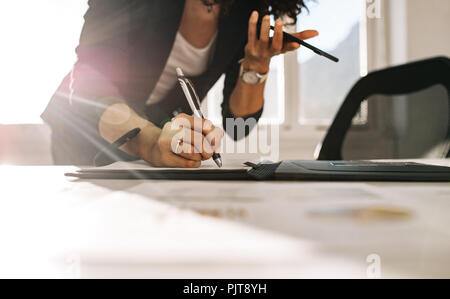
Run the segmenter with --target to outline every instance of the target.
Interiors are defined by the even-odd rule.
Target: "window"
[[[40,114],[45,108],[50,98],[63,78],[70,70],[75,62],[76,56],[74,50],[77,45],[83,21],[83,15],[87,8],[87,0],[27,0],[23,1],[3,1],[0,20],[0,35],[2,39],[2,49],[0,59],[1,104],[0,115],[0,124],[41,123]]]
[[[298,63],[300,83],[299,108],[298,121],[302,124],[325,125],[330,124],[346,95],[356,81],[367,72],[366,68],[365,32],[364,28],[365,20],[365,0],[348,0],[344,1],[328,0],[320,0],[316,2],[310,2],[310,14],[303,12],[298,25],[298,30],[317,29],[321,35],[311,41],[316,46],[335,55],[340,58],[340,62],[336,64],[316,55],[312,51],[304,50],[298,52]],[[362,109],[359,121],[366,116],[366,109]]]

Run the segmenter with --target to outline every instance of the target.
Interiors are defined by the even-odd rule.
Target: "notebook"
[[[86,168],[78,170],[76,173],[68,173],[66,176],[82,178],[83,179],[163,179],[186,180],[244,180],[249,179],[248,172],[252,168],[239,161],[228,161],[222,168],[218,168],[211,158],[210,160],[202,162],[202,166],[196,169],[176,168],[157,168],[152,166],[143,160],[131,162],[116,162],[107,166],[94,168]]]
[[[156,168],[143,161],[129,162],[117,162],[105,167],[81,169],[74,173],[69,173],[65,176],[75,177],[83,179],[144,179],[185,180],[269,180],[290,181],[294,180],[303,181],[392,181],[419,182],[450,182],[450,162],[445,166],[439,166],[423,164],[412,162],[354,161],[302,161],[283,161],[278,163],[266,162],[259,163],[236,161],[224,161],[224,167],[219,169],[212,161],[205,161],[199,169],[160,168]]]

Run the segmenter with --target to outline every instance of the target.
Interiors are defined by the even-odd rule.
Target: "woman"
[[[221,75],[226,75],[222,108],[224,119],[251,118],[259,119],[263,110],[265,81],[272,57],[299,48],[297,43],[284,44],[282,32],[283,22],[277,18],[274,36],[270,38],[270,14],[279,17],[286,15],[295,20],[305,4],[302,0],[90,0],[78,49],[78,60],[72,71],[61,84],[42,117],[52,127],[52,149],[56,164],[90,165],[97,151],[137,127],[142,129],[140,134],[121,148],[119,158],[134,157],[146,160],[154,166],[199,168],[202,160],[210,159],[214,151],[218,151],[223,134],[208,121],[202,121],[194,117],[176,80],[175,67],[181,67],[194,83],[202,100]],[[304,31],[295,35],[303,40],[317,35],[317,31]],[[181,131],[185,136],[174,151],[173,140]],[[200,148],[194,140],[202,140]]]

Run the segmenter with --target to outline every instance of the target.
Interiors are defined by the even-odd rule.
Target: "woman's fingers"
[[[177,144],[178,140],[182,140],[183,143],[192,145],[192,148],[183,148],[185,154],[194,154],[192,153],[200,154],[202,160],[206,160],[210,159],[216,150],[220,148],[221,141],[224,136],[223,130],[214,126],[211,121],[202,119],[184,114],[180,114],[172,121],[172,129],[175,130],[174,140],[172,143],[172,148],[179,147]],[[172,150],[174,151],[172,152],[179,153],[179,151]],[[190,156],[186,156],[184,157],[191,158]]]
[[[175,127],[179,127],[190,128],[195,131],[199,132],[206,136],[211,133],[215,130],[215,126],[213,125],[211,121],[182,113],[175,117],[173,121],[173,126]]]
[[[249,20],[249,27],[248,38],[249,46],[253,48],[255,47],[257,39],[257,28],[259,16],[259,13],[256,11],[254,11],[251,16]]]
[[[265,49],[269,47],[270,37],[270,16],[266,15],[267,16],[264,16],[261,27],[260,38],[260,43],[263,48],[264,49]]]
[[[287,52],[298,50],[301,46],[300,44],[293,42],[292,42],[285,44],[285,45],[282,51],[283,54]]]
[[[163,160],[164,166],[170,167],[185,168],[199,168],[201,165],[201,161],[199,161],[188,159],[176,154],[168,152],[163,156]]]
[[[178,146],[177,146],[175,154],[176,154],[186,159],[194,161],[202,161],[202,155],[196,151],[193,145],[189,143],[181,141],[180,142]]]
[[[192,145],[192,147],[188,147],[184,148],[186,150],[185,154],[193,154],[197,153],[201,155],[201,160],[208,160],[213,156],[214,152],[213,146],[210,143],[205,137],[205,136],[198,132],[185,128],[184,127],[181,134],[183,143]]]
[[[308,30],[293,34],[296,37],[302,40],[306,40],[312,38],[313,38],[319,35],[318,31],[314,30]]]
[[[167,123],[161,131],[161,133],[155,146],[151,149],[151,153],[156,157],[152,162],[153,166],[164,167],[198,168],[201,164],[201,155],[193,150],[191,145],[188,143],[184,144],[182,141],[183,133],[182,128],[174,129],[171,123]]]
[[[313,38],[319,35],[318,31],[314,30],[308,30],[304,31],[301,32],[292,35],[302,40],[305,40]],[[295,42],[285,43],[283,50],[281,51],[284,53],[292,51],[294,51],[300,48],[300,44],[299,44]]]
[[[272,39],[272,50],[276,53],[282,50],[283,46],[283,22],[279,19],[277,19],[275,23],[274,30],[274,35]]]
[[[282,19],[276,19],[274,27],[274,33],[272,39],[270,36],[270,29],[271,17],[268,15],[264,16],[262,20],[259,37],[257,36],[258,28],[259,13],[254,10],[249,20],[248,43],[245,49],[247,68],[250,64],[254,68],[261,70],[262,71],[257,71],[263,73],[269,68],[270,60],[273,57],[287,52],[294,51],[300,48],[300,44],[293,42],[289,42],[285,43],[283,29],[284,25]],[[293,35],[302,40],[306,40],[317,36],[318,32],[315,30],[307,30]]]
[[[212,146],[214,146],[216,150],[220,147],[224,134],[223,130],[219,128],[214,126],[212,122],[208,120],[199,118],[185,114],[179,114],[173,121],[173,126],[175,127],[191,129],[200,133],[204,135]]]
[[[216,151],[219,150],[220,150],[222,143],[222,139],[223,139],[225,134],[223,130],[220,128],[215,127],[213,131],[209,134],[206,137],[206,138]]]

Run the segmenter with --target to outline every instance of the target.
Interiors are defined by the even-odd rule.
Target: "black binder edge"
[[[72,177],[89,180],[131,180],[135,179],[148,180],[182,180],[225,181],[326,181],[331,182],[336,181],[359,182],[371,181],[372,182],[450,182],[450,168],[439,166],[434,166],[438,169],[449,169],[449,172],[383,172],[377,173],[373,172],[333,171],[326,171],[314,170],[301,167],[297,167],[297,171],[291,172],[283,172],[281,165],[286,165],[289,161],[275,163],[264,163],[256,164],[248,162],[244,164],[252,168],[249,170],[244,169],[228,170],[189,170],[189,171],[177,169],[169,170],[137,170],[133,171],[123,170],[112,170],[104,171],[100,169],[82,169],[75,173],[66,173],[66,177]]]
[[[192,170],[186,171],[173,169],[175,170],[164,170],[160,171],[154,170],[138,170],[132,171],[122,170],[96,171],[83,170],[73,173],[66,173],[65,176],[86,180],[197,180],[218,181],[222,180],[226,181],[237,180],[252,180],[252,178],[245,169],[239,170],[216,170],[218,171],[210,170]]]

